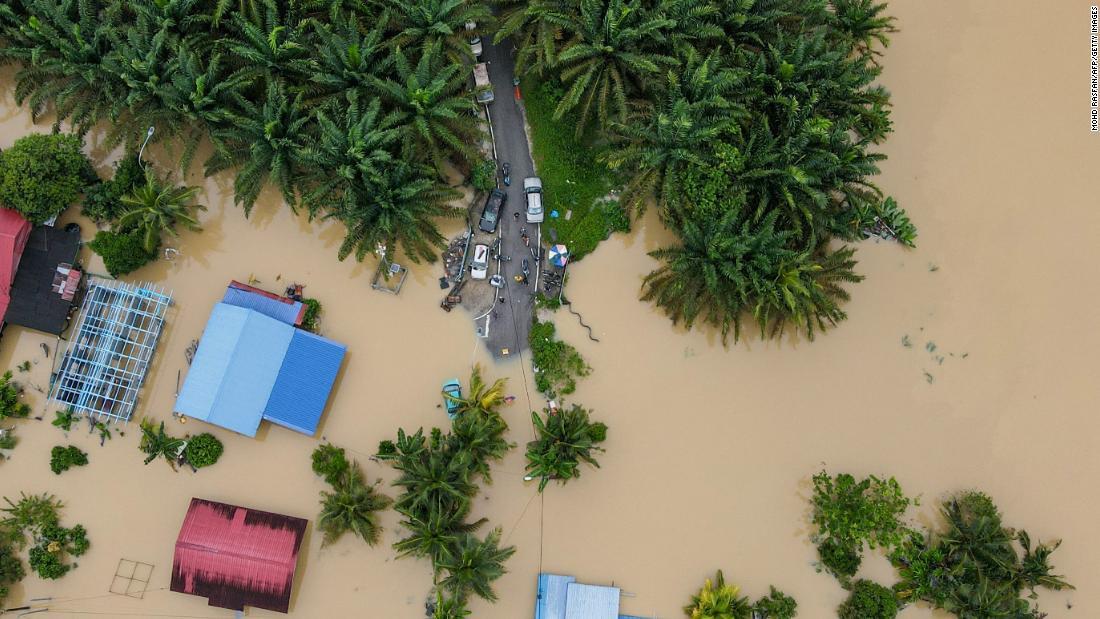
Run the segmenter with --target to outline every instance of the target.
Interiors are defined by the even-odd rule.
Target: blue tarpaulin
[[[176,412],[253,437],[263,418],[311,436],[315,432],[346,351],[346,346],[300,330],[256,311],[219,302],[213,310],[175,405]]]

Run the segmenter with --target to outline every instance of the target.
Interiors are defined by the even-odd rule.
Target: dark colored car
[[[485,205],[479,224],[480,230],[487,233],[491,233],[495,232],[498,222],[506,200],[506,194],[498,189],[494,189],[490,193]]]

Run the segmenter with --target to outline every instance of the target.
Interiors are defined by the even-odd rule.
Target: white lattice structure
[[[78,318],[52,385],[50,398],[77,413],[106,421],[128,421],[131,417],[164,323],[164,318],[171,301],[171,293],[157,286],[143,283],[135,284],[99,278],[91,278]]]

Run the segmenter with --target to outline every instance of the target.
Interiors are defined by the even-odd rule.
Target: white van
[[[489,247],[484,244],[476,244],[471,264],[471,279],[480,280],[486,279],[489,262]]]
[[[528,223],[541,223],[544,219],[544,213],[542,195],[542,186],[541,179],[537,177],[528,177],[524,179],[523,185],[526,202],[526,219]]]
[[[489,76],[487,63],[477,63],[474,67],[475,89],[475,95],[476,99],[479,103],[486,104],[493,102],[495,98]]]

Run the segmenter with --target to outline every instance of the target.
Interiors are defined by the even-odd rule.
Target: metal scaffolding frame
[[[147,283],[131,284],[121,281],[91,278],[73,334],[68,343],[51,390],[50,398],[79,414],[107,421],[126,421],[130,419],[164,323],[164,318],[172,299],[169,291]]]

